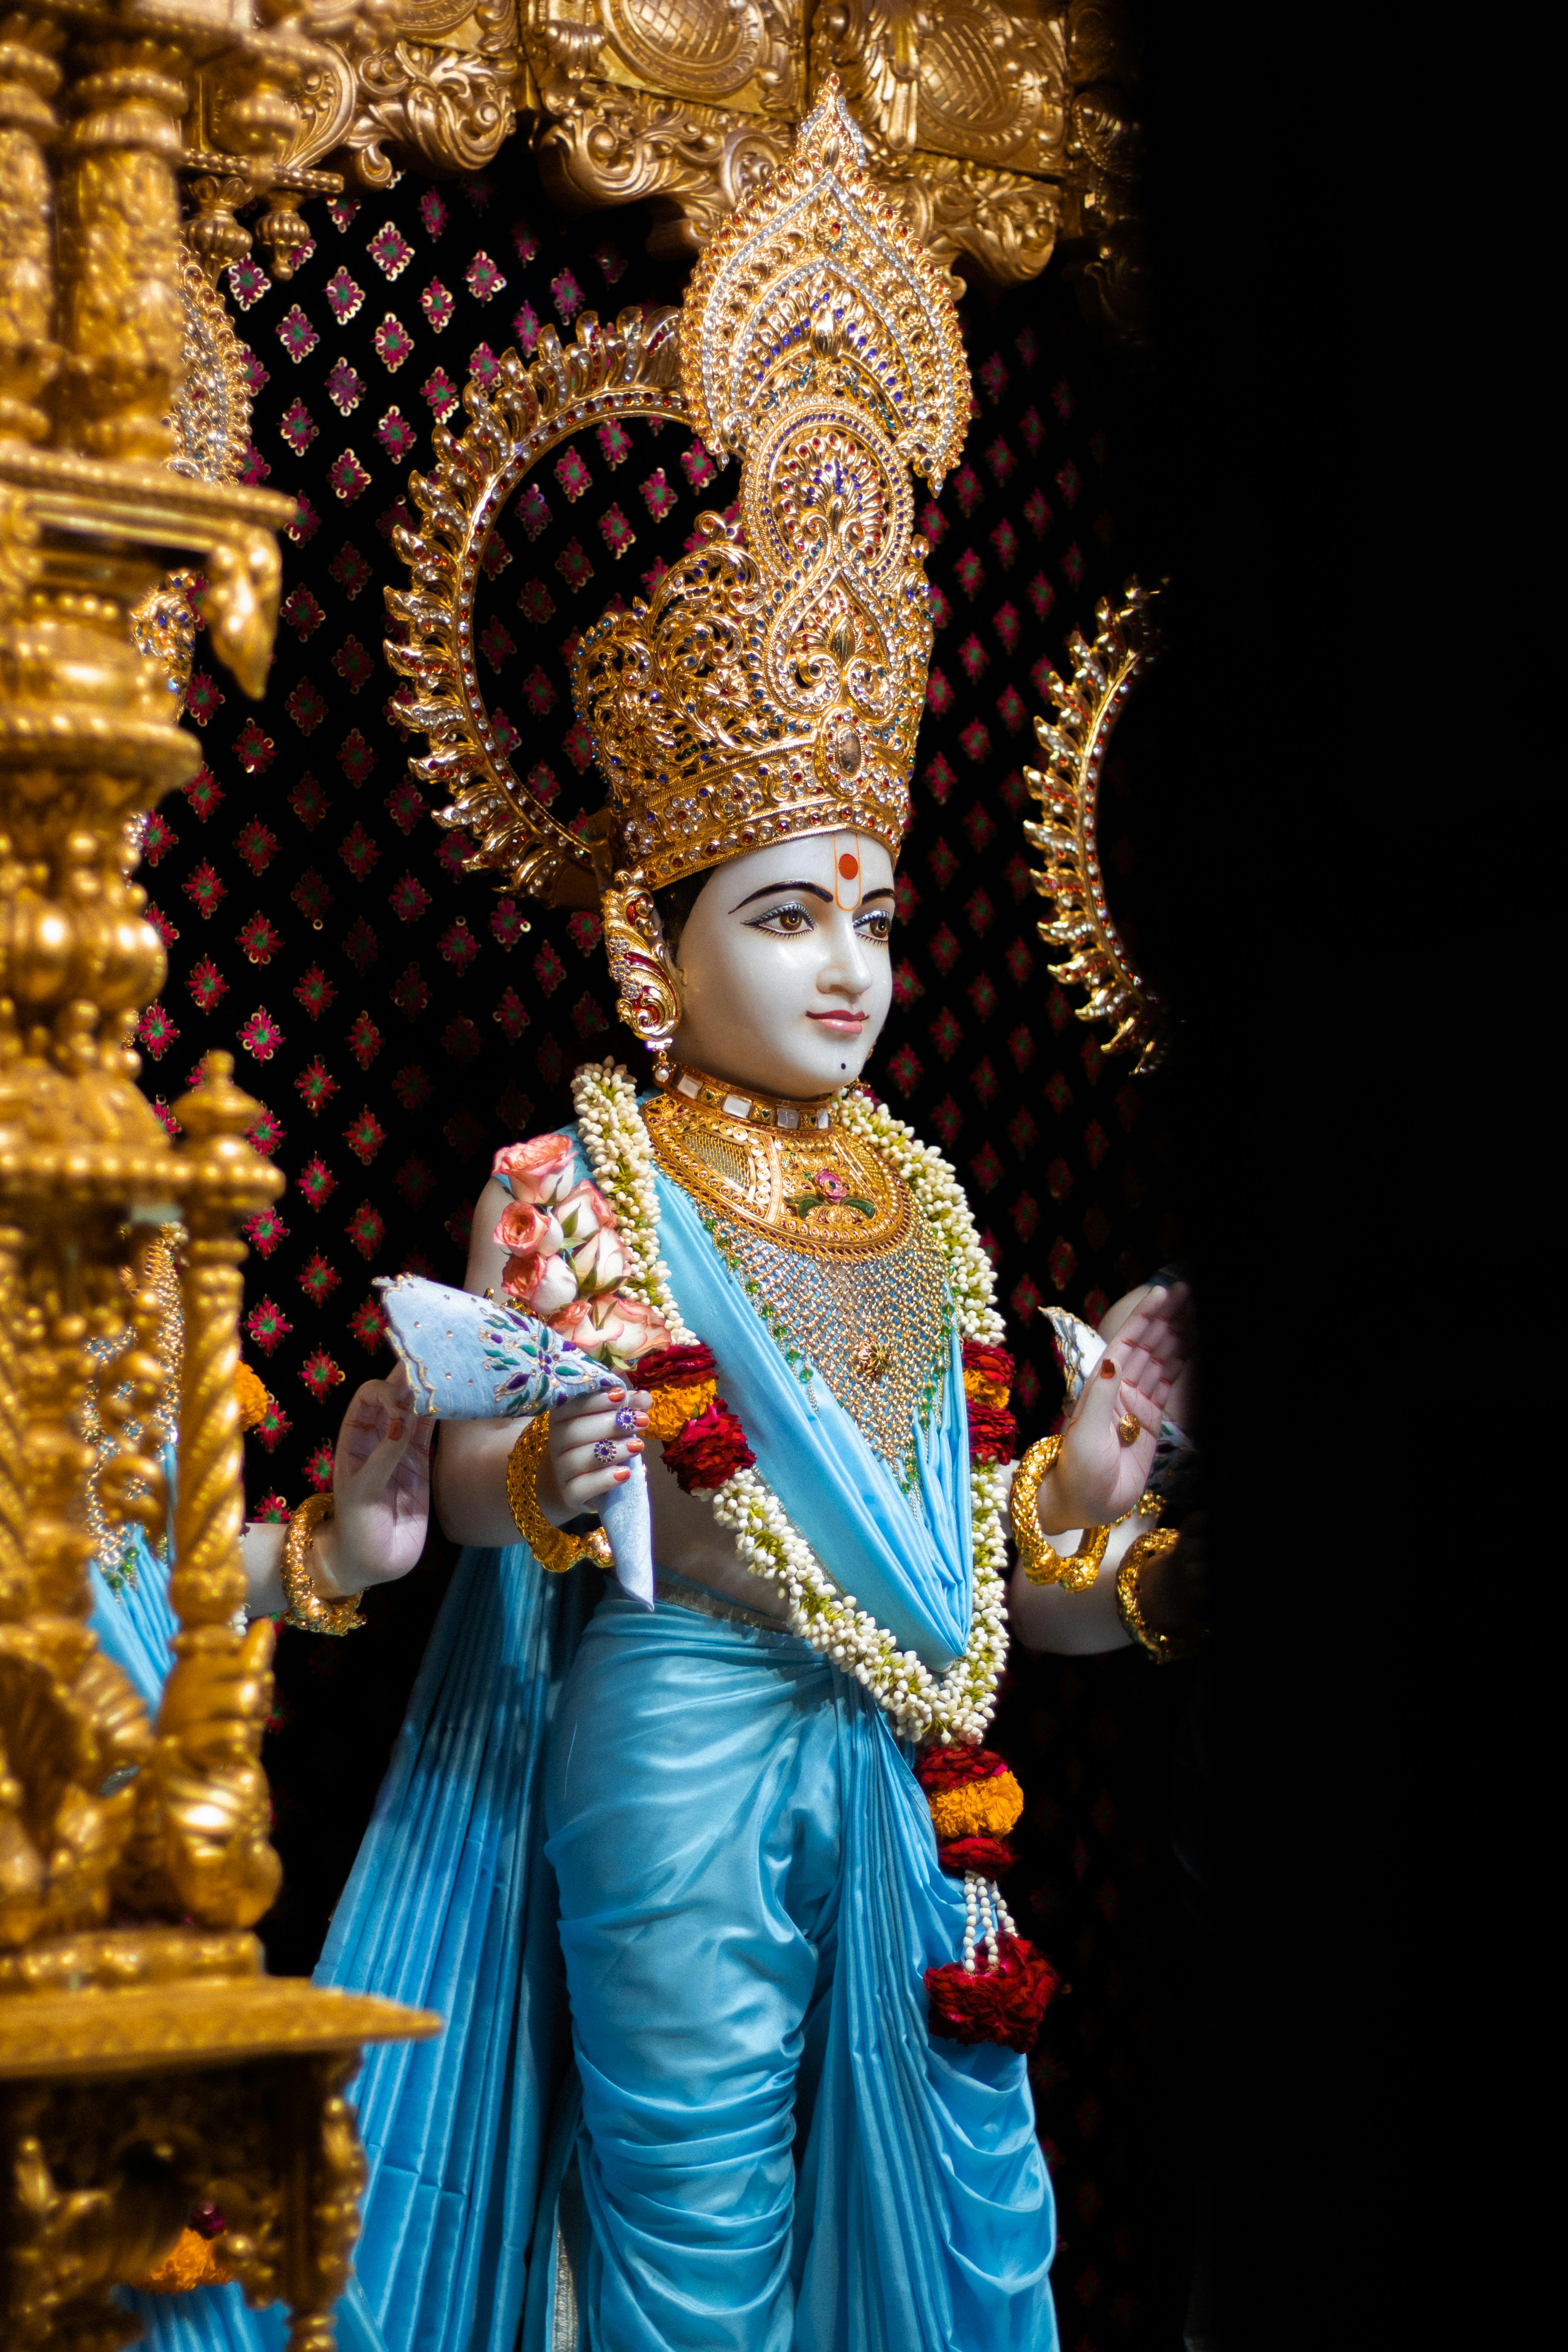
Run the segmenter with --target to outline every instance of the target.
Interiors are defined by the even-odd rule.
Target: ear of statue
[[[658,909],[637,874],[621,870],[602,894],[601,915],[610,971],[618,991],[617,1011],[620,1018],[655,1055],[655,1076],[662,1085],[669,1075],[668,1050],[680,1018],[680,1000],[675,973],[665,950]]]

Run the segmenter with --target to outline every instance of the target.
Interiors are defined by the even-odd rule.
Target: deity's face
[[[742,1087],[797,1100],[827,1093],[858,1078],[883,1028],[891,1001],[890,933],[894,909],[893,863],[886,847],[863,833],[816,834],[777,844],[721,866],[709,877],[677,940],[673,955],[683,1011],[671,1049],[676,1058]]]

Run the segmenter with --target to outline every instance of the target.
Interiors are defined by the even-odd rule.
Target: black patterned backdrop
[[[247,1449],[250,1512],[280,1516],[326,1477],[335,1424],[354,1382],[385,1365],[371,1276],[405,1268],[460,1279],[471,1206],[498,1145],[570,1118],[570,1074],[586,1056],[639,1050],[616,1024],[594,916],[545,914],[458,872],[463,842],[436,825],[383,651],[384,588],[407,578],[390,541],[438,420],[462,429],[461,386],[552,324],[567,336],[583,312],[679,299],[683,273],[647,258],[640,212],[557,218],[520,143],[488,177],[435,186],[405,175],[387,192],[317,207],[315,242],[284,287],[247,263],[228,274],[235,319],[251,351],[256,426],[249,478],[296,496],[277,657],[265,701],[249,706],[198,641],[190,701],[205,765],[150,821],[143,875],[170,956],[168,986],[141,1024],[145,1085],[166,1106],[216,1045],[265,1107],[257,1135],[289,1179],[282,1202],[252,1221],[246,1349],[277,1402]],[[1020,823],[1044,673],[1102,595],[1156,562],[1144,539],[1137,376],[1097,343],[1056,272],[1037,286],[963,306],[976,402],[963,462],[922,519],[938,630],[917,771],[918,817],[900,871],[895,1011],[872,1077],[895,1106],[957,1160],[998,1268],[1026,1438],[1050,1427],[1061,1393],[1040,1305],[1059,1298],[1088,1317],[1177,1249],[1160,1089],[1104,1055],[1047,969]],[[1034,2070],[1041,2122],[1063,2211],[1058,2291],[1068,2352],[1179,2343],[1185,2250],[1162,2053],[1171,2046],[1164,1767],[1181,1682],[1125,1654],[1074,1662],[1016,1660],[998,1731],[1030,1800],[1013,1906],[1070,1979]],[[546,461],[494,537],[478,635],[488,685],[533,789],[563,814],[599,798],[566,684],[570,642],[611,600],[641,594],[734,486],[681,428],[611,423]],[[265,1927],[274,1968],[309,1969],[367,1814],[451,1560],[438,1536],[420,1572],[370,1602],[371,1629],[345,1645],[284,1634],[268,1754],[287,1890]],[[1149,873],[1153,807],[1129,726],[1106,792],[1109,865],[1145,950],[1159,956],[1159,876]]]

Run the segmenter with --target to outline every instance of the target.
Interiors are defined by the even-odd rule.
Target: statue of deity
[[[955,1174],[862,1083],[891,1003],[896,879],[931,636],[910,474],[938,485],[958,457],[970,405],[949,284],[866,177],[858,131],[834,94],[803,125],[794,158],[721,223],[697,269],[679,324],[684,394],[706,446],[742,461],[738,521],[715,516],[648,600],[608,614],[576,650],[574,686],[609,794],[591,837],[622,1015],[655,1056],[649,1083],[609,1061],[578,1072],[574,1127],[501,1147],[478,1206],[466,1288],[506,1317],[537,1318],[617,1377],[531,1418],[449,1419],[435,1450],[435,1507],[464,1551],[321,1968],[322,1979],[428,2004],[448,2020],[441,2043],[374,2053],[359,2096],[372,2186],[339,2340],[355,2351],[552,2352],[1047,2352],[1058,2342],[1048,2280],[1055,2217],[1025,2065],[1055,1975],[1013,1925],[1000,1886],[1021,1793],[984,1739],[1005,1654],[1006,1518],[1036,1580],[1094,1582],[1111,1522],[1137,1514],[1184,1346],[1181,1286],[1150,1289],[1084,1378],[1070,1423],[1015,1465],[1006,1355],[989,1265]],[[654,1589],[628,1589],[596,1523],[616,1488],[647,1473]],[[292,1540],[284,1580],[315,1577],[310,1528]],[[346,1590],[341,1553],[313,1591]]]

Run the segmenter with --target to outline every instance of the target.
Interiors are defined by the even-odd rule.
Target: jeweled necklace
[[[897,1736],[915,1741],[979,1741],[990,1721],[1005,1653],[1004,1465],[971,1461],[973,1589],[969,1640],[963,1656],[940,1678],[842,1592],[753,1467],[738,1470],[708,1494],[717,1521],[733,1535],[744,1565],[779,1588],[788,1606],[784,1624],[860,1682],[889,1717]],[[651,1146],[632,1081],[624,1067],[608,1059],[580,1069],[573,1086],[582,1143],[595,1182],[612,1202],[629,1265],[623,1287],[659,1309],[677,1349],[694,1347],[696,1339],[679,1311],[659,1249],[659,1216]],[[945,1260],[960,1331],[964,1339],[995,1345],[1003,1332],[994,1304],[994,1276],[957,1179],[944,1160],[880,1108],[856,1095],[839,1106],[845,1127],[893,1163],[920,1208]]]
[[[673,1064],[664,1090],[674,1097],[721,1112],[726,1118],[753,1126],[787,1131],[805,1129],[826,1130],[837,1122],[840,1103],[840,1091],[807,1099],[782,1097],[735,1086],[688,1065]]]

